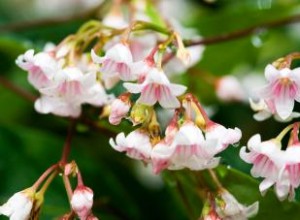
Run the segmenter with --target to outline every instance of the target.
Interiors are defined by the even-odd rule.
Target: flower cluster
[[[67,60],[59,49],[59,47],[55,47],[49,51],[45,51],[34,54],[34,50],[29,50],[22,55],[19,56],[16,61],[17,65],[28,72],[28,81],[41,93],[41,97],[36,100],[35,105],[36,110],[41,113],[52,113],[56,115],[63,116],[78,117],[81,113],[81,105],[87,103],[96,106],[101,106],[105,104],[109,101],[109,97],[106,93],[101,83],[97,78],[97,70],[95,66],[87,55],[85,55],[75,60],[72,65],[66,65]]]
[[[288,195],[290,200],[293,200],[295,196],[295,188],[300,187],[300,143],[298,139],[298,123],[295,123],[291,139],[286,149],[287,150],[282,150],[282,142],[281,144],[282,135],[286,133],[292,126],[287,127],[277,138],[265,141],[261,141],[261,136],[257,134],[250,138],[247,145],[250,152],[246,152],[246,147],[241,147],[240,156],[245,162],[252,164],[251,174],[256,178],[261,177],[265,179],[259,185],[260,192],[264,195],[268,188],[274,185],[275,192],[280,200],[284,200]]]
[[[237,143],[241,137],[241,131],[237,128],[233,129],[229,129],[208,119],[204,111],[202,111],[198,117],[203,117],[204,113],[206,120],[205,125],[197,124],[197,120],[190,117],[189,112],[184,118],[180,118],[179,115],[178,110],[176,110],[172,119],[165,131],[165,135],[162,139],[159,134],[153,137],[153,133],[151,125],[152,121],[149,122],[148,128],[142,127],[133,131],[126,136],[123,132],[117,135],[116,140],[110,139],[110,143],[115,150],[126,153],[130,157],[139,160],[141,160],[152,165],[154,173],[158,173],[165,169],[176,170],[186,168],[193,170],[202,170],[216,167],[219,164],[220,158],[214,156],[226,149],[231,144]],[[187,107],[185,111],[191,111]],[[188,105],[193,105],[192,101]]]

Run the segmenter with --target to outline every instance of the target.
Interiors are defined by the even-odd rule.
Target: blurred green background
[[[134,161],[115,151],[108,144],[108,139],[116,133],[91,129],[83,125],[79,125],[72,143],[72,151],[70,159],[75,159],[80,168],[86,184],[94,190],[95,196],[94,214],[103,219],[150,219],[196,219],[200,216],[202,203],[197,196],[194,183],[186,172],[165,172],[162,177],[152,175],[141,163]],[[269,29],[258,29],[257,33],[231,41],[207,45],[202,60],[187,73],[173,80],[183,82],[188,86],[190,91],[197,95],[205,105],[212,106],[215,112],[212,119],[228,127],[239,127],[244,133],[239,146],[244,146],[252,135],[260,133],[264,141],[278,134],[286,124],[278,123],[272,119],[262,122],[257,122],[252,119],[253,112],[246,103],[222,103],[216,97],[213,86],[204,79],[203,75],[221,76],[233,73],[239,77],[254,73],[262,75],[265,65],[286,54],[300,50],[300,22]],[[41,115],[34,111],[33,104],[0,85],[0,203],[4,203],[12,194],[31,185],[47,167],[59,160],[68,125],[67,120],[50,115]],[[98,1],[71,0],[67,1],[41,0],[0,0],[0,76],[29,92],[38,95],[28,83],[25,72],[20,70],[15,64],[15,58],[29,48],[41,49],[48,42],[58,43],[69,34],[73,33],[86,21],[91,18],[103,17],[103,14],[87,13],[82,19],[78,15],[90,10],[100,2]],[[203,38],[210,37],[281,19],[300,14],[300,0],[214,0],[200,1],[181,1],[190,5],[190,13],[182,15],[185,25],[196,28]],[[241,203],[250,204],[259,200],[260,206],[259,214],[254,219],[287,219],[295,220],[300,218],[300,207],[297,202],[292,203],[286,202],[280,203],[271,190],[264,198],[259,195],[258,182],[248,176],[250,167],[238,157],[239,148],[230,147],[222,154],[224,166],[219,168],[219,173],[225,186],[234,194]],[[48,190],[40,219],[54,219],[68,212],[69,206],[61,179],[57,177]],[[177,191],[183,192],[191,209],[186,208]],[[111,128],[104,121],[102,125],[113,131],[120,131],[120,128]],[[129,123],[124,122],[122,126],[129,132]],[[174,2],[180,0],[168,0]],[[1,215],[0,219],[6,219]],[[224,167],[230,166],[229,170]]]

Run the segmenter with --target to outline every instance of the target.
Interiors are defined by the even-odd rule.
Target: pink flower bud
[[[120,98],[120,99],[118,98],[113,101],[111,105],[111,112],[109,118],[109,122],[114,125],[118,125],[125,116],[126,116],[130,109],[130,103],[128,100],[124,100]]]
[[[86,220],[90,214],[93,203],[93,191],[89,188],[85,186],[78,186],[75,190],[71,199],[71,204],[72,208],[76,214],[77,214],[80,219],[81,220]]]

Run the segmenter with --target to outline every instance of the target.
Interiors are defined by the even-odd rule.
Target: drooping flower
[[[31,187],[22,191],[15,193],[4,205],[0,206],[0,215],[4,215],[9,217],[10,219],[11,220],[25,220],[29,219],[33,206],[34,198],[34,191]]]
[[[216,143],[216,150],[218,153],[226,149],[230,144],[234,144],[238,142],[241,139],[242,135],[241,130],[238,128],[230,129],[232,128],[226,128],[222,125],[215,123],[211,123],[206,129],[205,133],[205,137],[206,141],[210,141],[208,140],[214,141],[215,139]]]
[[[258,211],[259,207],[259,205],[258,201],[247,207],[239,203],[233,195],[226,190],[222,190],[218,196],[216,200],[217,206],[216,205],[216,210],[221,219],[226,220],[245,220],[256,215]]]
[[[160,69],[154,67],[150,69],[150,70],[146,76],[146,78],[143,83],[139,84],[129,83],[123,83],[124,87],[131,93],[141,93],[141,95],[137,102],[147,105],[151,106],[158,102],[162,107],[167,108],[177,108],[181,105],[176,97],[182,95],[185,91],[187,87],[177,84],[173,84],[169,81],[164,72]]]
[[[275,109],[280,118],[284,120],[288,118],[291,114],[293,110],[295,99],[298,103],[300,100],[300,68],[290,69],[289,68],[277,69],[272,65],[268,65],[265,69],[265,76],[268,82],[268,83],[261,91],[261,96],[265,99],[270,99],[274,104]]]
[[[86,220],[91,213],[91,209],[93,205],[93,192],[89,187],[83,186],[77,186],[77,188],[75,189],[70,202],[73,210],[77,214],[80,219],[81,220]]]
[[[114,125],[118,125],[121,121],[128,113],[130,109],[131,105],[129,99],[124,97],[125,98],[118,98],[113,101],[111,105],[111,112],[109,116],[109,122]]]
[[[131,65],[133,62],[133,60],[131,52],[128,46],[121,43],[118,43],[106,51],[105,56],[101,57],[97,56],[93,50],[92,50],[91,54],[94,62],[97,63],[102,64],[100,70],[102,73],[102,79],[104,80],[104,84],[107,89],[110,89],[115,86],[117,82],[121,79],[123,81],[130,81],[138,79],[136,78],[138,77],[133,74],[132,75]]]
[[[284,180],[279,178],[279,172],[281,168],[285,162],[285,158],[284,153],[281,149],[281,143],[275,139],[268,140],[262,142],[259,133],[250,138],[247,145],[250,152],[246,152],[246,146],[242,147],[240,151],[240,156],[244,161],[248,163],[253,164],[251,171],[251,175],[257,178],[261,177],[265,179],[260,183],[259,188],[262,194],[264,195],[269,187],[275,184],[275,191],[279,199],[284,199],[286,196],[284,184],[285,186]]]
[[[127,156],[128,156],[134,159],[140,160],[149,161],[150,155],[151,155],[152,145],[151,145],[149,136],[144,132],[141,130],[134,130],[134,131],[130,133],[125,138],[125,134],[123,132],[118,134],[115,141],[111,138],[109,141],[110,145],[116,150],[120,152],[125,152]]]
[[[51,81],[54,76],[59,69],[59,65],[57,62],[49,53],[45,52],[41,52],[34,55],[34,49],[33,51],[32,49],[27,51],[16,59],[16,64],[21,68],[26,71],[28,71],[28,80],[36,89],[40,89],[48,86],[51,85]]]
[[[250,106],[256,113],[253,116],[255,120],[260,121],[266,120],[267,119],[274,115],[275,120],[282,122],[286,122],[290,121],[294,118],[296,118],[300,117],[300,113],[296,112],[292,112],[289,117],[283,120],[277,113],[275,109],[273,101],[261,99],[256,102],[249,98]]]

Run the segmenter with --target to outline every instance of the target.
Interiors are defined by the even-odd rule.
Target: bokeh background
[[[68,120],[50,115],[41,115],[34,111],[33,103],[17,95],[5,87],[6,80],[30,93],[38,95],[28,83],[26,74],[15,65],[15,58],[30,47],[40,51],[47,42],[59,43],[64,37],[75,32],[86,21],[92,18],[101,19],[109,9],[111,2],[98,0],[0,0],[0,7],[0,176],[0,203],[4,203],[12,194],[31,185],[47,167],[59,160],[68,127]],[[258,181],[249,176],[250,167],[241,160],[238,155],[240,146],[244,146],[252,135],[261,133],[263,141],[276,136],[286,124],[269,119],[263,122],[256,122],[253,118],[253,113],[247,102],[222,102],[215,96],[215,87],[208,78],[233,74],[250,87],[254,86],[250,79],[244,80],[247,75],[263,76],[264,67],[278,58],[300,50],[300,21],[274,28],[258,28],[256,32],[234,40],[207,45],[201,60],[185,74],[174,77],[174,81],[181,82],[187,85],[190,91],[197,95],[204,104],[213,110],[212,119],[229,127],[239,127],[244,133],[239,147],[229,147],[223,154],[222,166],[217,170],[223,183],[238,199],[241,203],[250,204],[258,200],[260,201],[260,212],[254,219],[288,219],[295,220],[300,218],[300,207],[298,202],[279,202],[271,189],[265,197],[261,197],[258,188]],[[78,124],[72,144],[71,159],[75,159],[82,172],[86,184],[94,190],[95,196],[94,213],[102,219],[128,219],[132,220],[169,219],[175,220],[188,219],[196,219],[200,216],[202,204],[197,195],[196,183],[188,171],[166,172],[159,176],[155,176],[139,162],[131,160],[122,154],[114,151],[108,144],[108,140],[124,128],[128,133],[132,127],[126,121],[118,128],[109,125],[103,120],[98,124],[103,128],[95,129],[82,124]],[[263,24],[272,21],[276,21],[300,14],[300,1],[296,0],[193,0],[164,0],[175,5],[179,3],[185,7],[171,8],[178,15],[178,19],[186,26],[195,28],[203,38],[211,37]],[[45,203],[42,209],[41,219],[55,219],[67,212],[69,208],[67,197],[60,178],[56,178],[46,194]],[[103,3],[100,10],[96,14],[94,8]],[[100,114],[99,108],[94,110]],[[300,195],[296,198],[300,202]],[[0,219],[6,219],[1,215]]]

